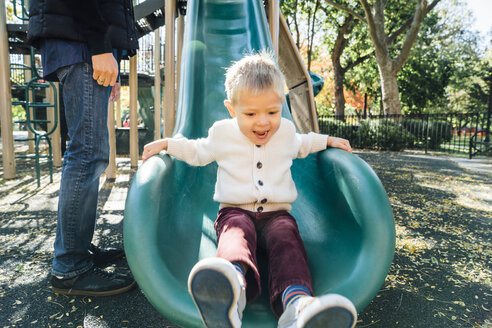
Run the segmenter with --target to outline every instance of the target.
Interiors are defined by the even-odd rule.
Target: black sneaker
[[[123,249],[113,248],[101,248],[90,243],[89,250],[90,254],[91,252],[93,263],[99,266],[111,263],[121,258],[125,255]]]
[[[72,295],[101,296],[108,296],[123,293],[133,288],[136,284],[134,279],[127,278],[111,273],[109,273],[95,266],[92,269],[74,278],[62,279],[52,276],[51,281],[53,292],[61,294]]]

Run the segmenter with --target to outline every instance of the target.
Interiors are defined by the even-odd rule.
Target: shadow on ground
[[[17,179],[8,181],[2,180],[0,186],[0,327],[147,327],[173,327],[171,323],[160,315],[149,303],[141,291],[137,288],[125,294],[111,297],[93,297],[54,295],[51,290],[49,280],[56,226],[56,211],[60,173],[59,169],[55,171],[53,184],[49,184],[49,176],[44,176],[41,182],[41,188],[37,187],[34,173],[30,162],[17,160]],[[119,174],[115,181],[102,179],[99,196],[97,229],[94,238],[94,243],[105,246],[123,246],[122,223],[126,193],[134,171],[130,169],[128,161],[123,160],[118,163]],[[124,259],[105,269],[110,271],[129,272],[128,265]],[[42,167],[43,172],[47,175],[47,169]]]
[[[363,152],[357,154],[370,164],[379,176],[388,193],[394,212],[397,230],[397,245],[395,258],[386,281],[375,299],[359,315],[358,327],[492,327],[491,314],[492,287],[491,272],[492,175],[467,170],[446,158],[389,153]],[[43,178],[41,187],[37,189],[31,162],[22,162],[17,165],[18,179],[0,182],[0,327],[176,327],[155,311],[138,288],[118,296],[102,298],[57,296],[50,291],[49,277],[56,224],[56,206],[58,194],[59,170],[55,172],[53,184],[48,184],[48,177]],[[98,226],[94,240],[96,244],[122,246],[122,220],[127,188],[134,172],[129,166],[129,161],[123,159],[118,162],[119,175],[115,181],[103,180],[100,193]],[[124,271],[129,269],[123,259],[107,270]]]
[[[366,152],[358,154],[373,167],[386,189],[394,212],[397,236],[396,254],[388,276],[378,295],[360,315],[359,327],[492,327],[491,304],[492,297],[491,266],[492,177],[490,173],[469,171],[451,161],[441,157],[407,155],[391,153],[375,153]]]

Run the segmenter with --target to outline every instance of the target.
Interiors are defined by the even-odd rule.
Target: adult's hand
[[[110,96],[109,101],[113,102],[117,101],[120,97],[120,92],[121,86],[120,82],[116,82],[112,88],[112,90]]]
[[[99,85],[103,85],[105,87],[110,86],[108,85],[114,86],[118,75],[118,65],[112,53],[105,53],[101,54],[92,56],[93,76],[94,80],[96,80]]]

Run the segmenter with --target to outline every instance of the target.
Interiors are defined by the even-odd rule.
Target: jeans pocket
[[[83,71],[88,72],[91,68],[88,63],[82,62],[78,63],[77,63],[61,67],[56,70],[56,74],[58,78],[59,82],[63,84],[69,73],[75,69],[75,70],[80,68]]]
[[[66,76],[67,76],[69,69],[70,71],[71,65],[67,66],[61,67],[56,70],[56,74],[57,76],[59,81],[63,84]]]

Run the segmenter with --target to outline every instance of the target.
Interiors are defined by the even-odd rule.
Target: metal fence
[[[365,118],[356,115],[340,117],[332,116],[320,116],[318,120],[321,133],[348,139],[354,148],[365,149],[393,150],[398,151],[407,149],[469,154],[471,152],[470,145],[471,138],[474,142],[485,143],[487,133],[490,129],[490,117],[485,113],[448,113],[443,114],[401,115],[382,115]]]

